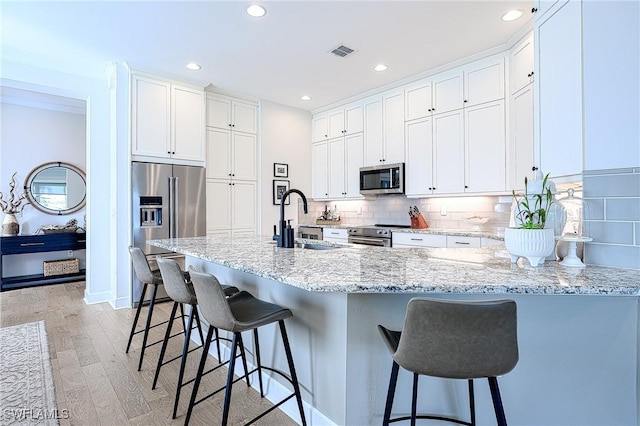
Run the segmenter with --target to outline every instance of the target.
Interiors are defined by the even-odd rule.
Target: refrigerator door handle
[[[172,213],[173,219],[173,239],[178,237],[179,211],[180,211],[179,206],[179,199],[180,193],[179,195],[178,177],[173,175],[173,191],[172,195],[173,203],[173,215]]]

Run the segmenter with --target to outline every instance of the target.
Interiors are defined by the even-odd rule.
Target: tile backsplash
[[[585,171],[583,175],[583,182],[584,200],[589,204],[589,209],[585,213],[585,222],[588,226],[593,242],[585,244],[585,263],[596,265],[640,269],[640,168],[629,168],[627,169],[617,169]]]
[[[409,225],[410,221],[408,212],[411,206],[417,206],[431,228],[458,229],[476,229],[473,224],[467,223],[464,219],[473,216],[489,217],[489,221],[485,225],[480,225],[480,229],[488,231],[501,231],[508,225],[512,198],[508,196],[504,197],[492,196],[415,199],[397,195],[388,196],[368,197],[362,200],[336,201],[321,202],[313,201],[308,204],[309,211],[307,215],[303,213],[300,203],[298,219],[299,224],[315,224],[316,219],[324,212],[325,208],[332,210],[337,206],[341,219],[341,224],[357,226],[362,225],[386,224]]]

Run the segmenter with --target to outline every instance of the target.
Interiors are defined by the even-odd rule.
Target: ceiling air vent
[[[347,47],[343,45],[341,45],[330,52],[337,56],[343,58],[354,52],[354,49]]]

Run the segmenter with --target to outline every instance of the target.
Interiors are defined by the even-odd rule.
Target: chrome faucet
[[[283,194],[280,203],[279,234],[274,234],[273,239],[277,241],[278,247],[293,248],[295,240],[293,230],[290,225],[290,220],[288,226],[286,226],[284,215],[284,209],[286,200],[289,195],[295,192],[301,196],[303,203],[303,210],[306,215],[308,212],[308,207],[305,195],[299,189],[290,189]]]

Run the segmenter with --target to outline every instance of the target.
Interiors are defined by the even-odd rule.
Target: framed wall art
[[[274,163],[274,177],[280,177],[287,178],[288,176],[288,164],[278,163]]]
[[[290,190],[290,184],[289,180],[273,180],[273,205],[280,205],[282,197],[286,191]],[[286,199],[285,205],[290,205],[290,199]]]

